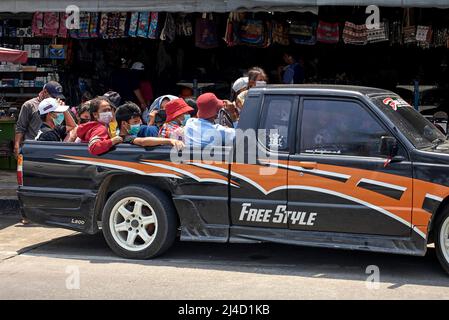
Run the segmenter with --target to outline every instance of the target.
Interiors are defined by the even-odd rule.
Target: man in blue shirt
[[[296,61],[296,60],[293,55],[294,54],[286,53],[283,56],[283,60],[287,65],[288,66],[284,67],[284,72],[282,78],[282,82],[285,84],[297,84],[304,83],[304,70],[300,63]]]
[[[190,118],[187,122],[184,129],[184,137],[186,146],[200,147],[213,146],[232,145],[235,135],[235,128],[228,128],[214,123],[218,115],[219,110],[224,107],[225,103],[224,101],[219,99],[212,93],[205,93],[198,97],[197,102],[198,111],[197,118]]]

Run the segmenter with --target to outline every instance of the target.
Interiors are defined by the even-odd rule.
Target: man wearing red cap
[[[212,93],[205,93],[198,97],[197,102],[198,109],[197,118],[191,118],[188,120],[184,129],[184,138],[186,146],[203,147],[213,145],[218,146],[231,144],[235,137],[235,128],[228,128],[214,123],[217,118],[219,110],[225,106],[225,101],[219,99]]]
[[[159,136],[165,138],[170,138],[179,140],[183,140],[183,125],[185,125],[187,121],[190,117],[189,113],[193,111],[193,109],[183,99],[179,98],[171,101],[167,103],[165,107],[166,115],[166,121],[159,131]]]

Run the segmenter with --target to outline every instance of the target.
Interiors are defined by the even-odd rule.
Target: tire
[[[116,191],[107,201],[102,213],[102,228],[105,240],[111,249],[119,256],[130,259],[147,259],[156,257],[166,251],[174,242],[176,235],[177,222],[175,209],[172,203],[164,193],[157,189],[151,187],[140,185],[132,185]]]
[[[435,226],[436,226],[435,231],[435,246],[437,257],[443,269],[449,274],[449,208],[446,208],[442,214],[438,217]]]

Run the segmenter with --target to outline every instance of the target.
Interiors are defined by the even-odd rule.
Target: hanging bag
[[[156,12],[152,12],[150,15],[150,23],[148,33],[148,38],[152,39],[156,39],[157,37],[158,24],[159,18],[159,14]]]
[[[287,46],[290,44],[289,35],[289,29],[287,24],[279,21],[273,21],[272,26],[272,42],[280,45]]]
[[[80,39],[84,39],[89,38],[89,34],[90,18],[90,13],[86,12],[80,12],[80,24],[78,32],[78,36]]]
[[[148,36],[150,13],[148,12],[140,12],[139,17],[139,21],[137,31],[137,37],[142,37],[147,38]]]
[[[333,23],[322,21],[320,20],[318,24],[317,31],[317,41],[322,43],[333,44],[338,43],[339,41],[339,26],[338,22]]]
[[[432,34],[433,36],[432,27],[430,26],[426,26],[418,25],[417,28],[416,35],[416,39],[418,43],[419,46],[425,48],[429,48],[432,40]]]
[[[131,37],[136,37],[137,29],[139,21],[139,12],[132,12],[130,18],[130,22],[128,31],[128,35]]]
[[[316,44],[317,40],[316,33],[317,35],[317,21],[307,21],[296,21],[291,24],[289,28],[289,35],[292,42],[297,44],[306,45],[312,45]]]
[[[369,43],[375,43],[379,42],[388,41],[389,39],[389,24],[386,20],[379,23],[379,28],[373,29],[368,29],[367,32],[367,39]]]
[[[107,29],[108,31],[108,20],[109,18],[108,13],[101,13],[100,19],[99,36],[105,39],[108,38]]]
[[[164,41],[166,40],[170,43],[174,41],[176,34],[176,26],[175,21],[172,14],[168,13],[167,13],[165,21],[164,26],[161,32],[160,39]]]
[[[68,31],[66,25],[66,21],[68,16],[69,15],[65,13],[61,13],[59,16],[60,19],[59,22],[58,37],[65,38],[67,38],[68,34]]]
[[[345,25],[343,31],[343,35],[342,35],[344,43],[346,44],[365,45],[368,41],[368,36],[366,24],[363,24],[357,25],[351,22],[347,21],[346,20]]]
[[[209,19],[206,14],[204,14],[196,20],[195,29],[195,45],[200,48],[206,49],[218,47],[218,41],[216,27],[215,23],[214,23],[212,14],[209,15]]]
[[[416,26],[411,24],[411,10],[412,9],[408,8],[404,10],[404,17],[403,38],[403,43],[406,44],[411,44],[416,43]]]
[[[262,20],[246,19],[241,22],[239,30],[239,41],[243,44],[254,46],[259,46],[264,44],[265,40],[265,31],[264,24]]]
[[[42,12],[35,12],[32,19],[32,30],[33,36],[42,36],[43,26],[43,22],[44,16]]]
[[[226,27],[226,31],[225,35],[224,40],[229,47],[231,47],[239,44],[238,30],[239,26],[239,18],[238,13],[232,12],[230,12],[228,18]]]

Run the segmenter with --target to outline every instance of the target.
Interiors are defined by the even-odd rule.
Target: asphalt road
[[[424,257],[416,257],[325,249],[308,248],[273,244],[223,244],[178,242],[164,255],[154,260],[132,261],[119,258],[110,251],[101,235],[88,236],[61,229],[49,228],[34,225],[22,226],[16,217],[5,217],[0,215],[0,292],[0,299],[211,299],[449,299],[449,278],[439,266],[433,248],[429,248],[428,254]],[[379,283],[368,281],[367,268],[370,264],[379,267]]]

